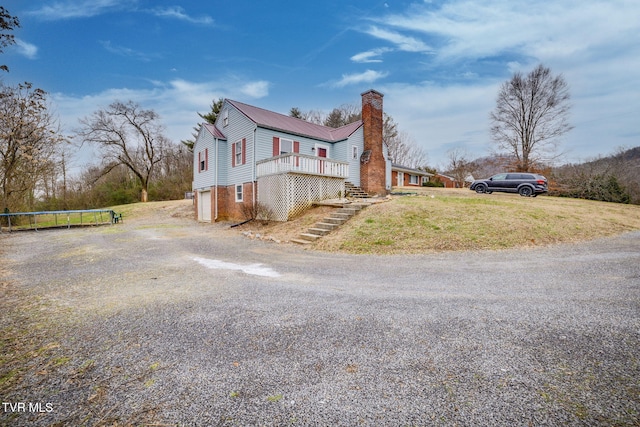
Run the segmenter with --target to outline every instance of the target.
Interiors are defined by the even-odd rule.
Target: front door
[[[327,148],[317,147],[317,155],[318,157],[327,158]],[[325,161],[321,160],[319,162],[319,172],[320,174],[324,174],[325,170]]]
[[[404,186],[404,173],[402,172],[398,172],[397,175],[397,186],[400,187]]]

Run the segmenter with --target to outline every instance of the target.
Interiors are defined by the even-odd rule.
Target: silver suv
[[[471,184],[470,189],[480,193],[505,192],[514,193],[518,193],[522,196],[529,197],[533,197],[548,191],[548,183],[546,178],[542,175],[531,173],[501,173],[486,179],[476,180]]]

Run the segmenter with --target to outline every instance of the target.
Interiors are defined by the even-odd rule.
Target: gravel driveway
[[[200,224],[160,212],[154,220],[94,228],[4,234],[0,236],[0,259],[7,275],[2,281],[3,336],[0,423],[13,426],[122,425],[239,426],[443,426],[640,425],[640,232],[586,243],[534,249],[402,256],[356,256],[305,251],[296,246],[249,240],[222,226]]]

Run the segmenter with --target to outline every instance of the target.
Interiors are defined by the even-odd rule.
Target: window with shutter
[[[244,145],[243,143],[244,139],[233,144],[232,149],[232,166],[236,166],[241,165],[245,162],[243,162],[244,158]]]

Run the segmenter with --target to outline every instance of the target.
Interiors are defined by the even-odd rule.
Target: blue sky
[[[285,114],[293,107],[326,111],[345,103],[359,104],[362,91],[372,88],[384,93],[385,111],[393,117],[403,131],[426,151],[430,166],[445,167],[448,149],[465,149],[471,157],[488,155],[491,149],[489,113],[494,108],[498,87],[516,71],[527,72],[541,62],[566,78],[570,88],[574,129],[562,139],[563,161],[580,161],[614,152],[618,148],[640,146],[640,3],[636,0],[561,0],[536,2],[516,0],[389,1],[331,0],[305,2],[238,0],[231,1],[59,0],[11,0],[2,2],[11,14],[19,16],[22,28],[15,30],[17,45],[7,48],[0,59],[11,71],[0,76],[6,85],[28,81],[50,93],[52,106],[67,133],[78,127],[78,119],[117,100],[133,100],[160,113],[168,137],[176,141],[189,138],[199,119],[197,112],[207,113],[213,100],[226,97]],[[81,167],[87,158],[77,158],[75,167]]]

